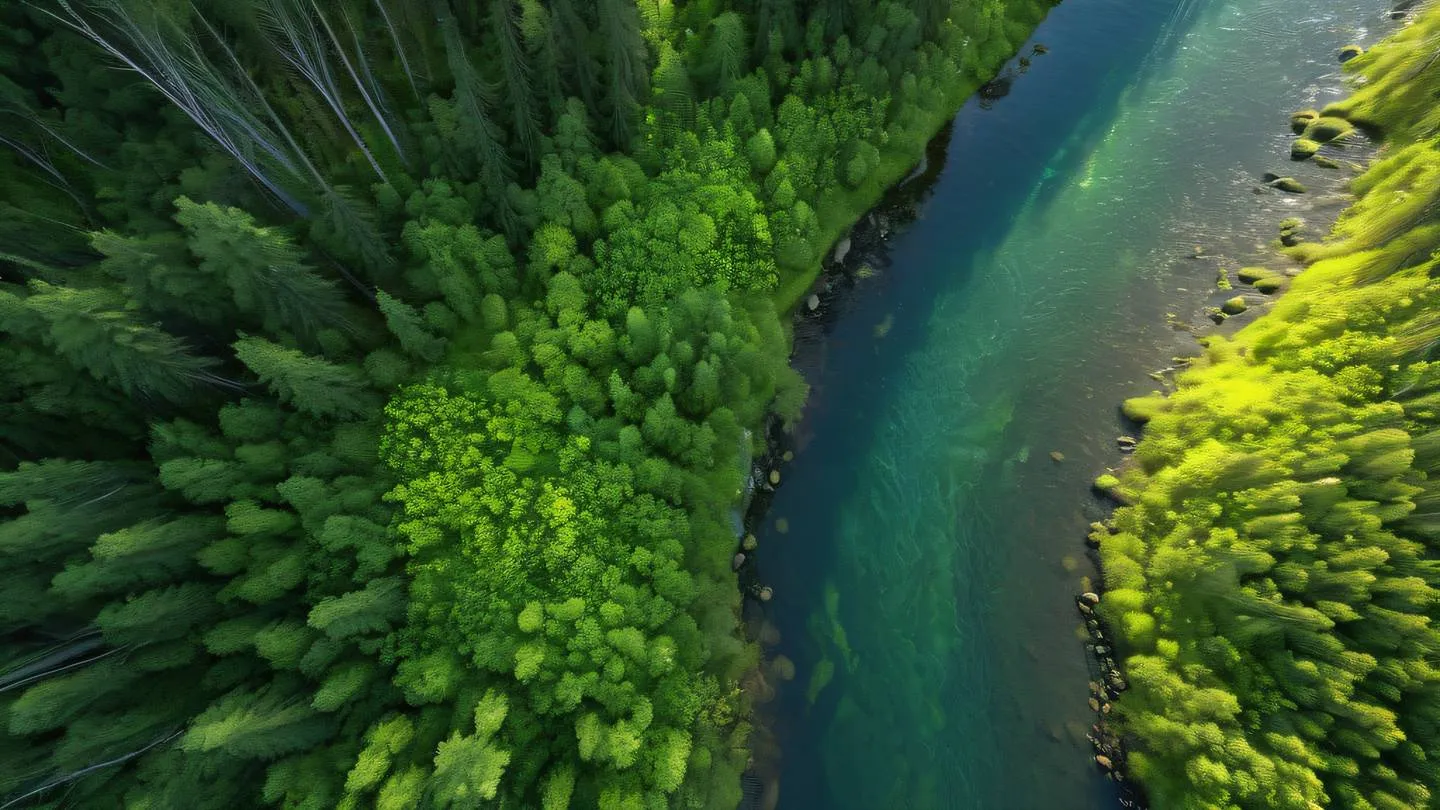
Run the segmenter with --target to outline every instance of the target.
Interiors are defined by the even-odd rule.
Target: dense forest
[[[918,159],[926,140],[1029,34],[1049,0],[450,0],[203,0],[0,2],[0,706],[0,807],[589,808],[735,807],[746,757],[747,701],[738,684],[759,653],[738,634],[731,519],[769,414],[794,419],[806,390],[790,367],[784,316],[807,291],[830,244]],[[1414,558],[1374,609],[1403,617],[1427,565]],[[1408,655],[1360,683],[1402,691],[1425,676]],[[1377,422],[1369,448],[1390,464],[1406,439]],[[1421,767],[1405,747],[1382,760],[1403,784]],[[1421,497],[1415,473],[1376,485],[1394,498]],[[1407,392],[1423,404],[1427,374],[1407,365]],[[1351,382],[1367,392],[1405,375],[1388,371]],[[1424,416],[1388,405],[1389,426]],[[1433,196],[1414,168],[1395,176]]]
[[[1356,126],[1385,139],[1381,157],[1352,184],[1357,199],[1323,242],[1302,242],[1287,228],[1286,253],[1305,267],[1283,298],[1256,322],[1229,338],[1214,335],[1198,367],[1180,376],[1174,395],[1129,401],[1125,412],[1147,425],[1132,468],[1096,483],[1127,504],[1096,534],[1109,590],[1099,608],[1123,636],[1123,666],[1132,688],[1116,705],[1134,748],[1129,763],[1158,808],[1354,808],[1394,810],[1437,806],[1440,799],[1440,593],[1440,370],[1440,150],[1434,44],[1440,33],[1440,9],[1428,7],[1407,28],[1348,64],[1364,81],[1350,98],[1323,110],[1296,113],[1294,129],[1308,140],[1296,157]],[[1256,269],[1241,278],[1280,279],[1279,272]]]

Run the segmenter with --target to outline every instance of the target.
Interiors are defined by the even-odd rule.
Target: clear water
[[[1160,385],[1147,376],[1194,342],[1167,323],[1167,312],[1187,323],[1223,296],[1214,289],[1217,270],[1262,262],[1279,219],[1299,214],[1324,229],[1342,173],[1288,162],[1288,112],[1337,98],[1344,88],[1334,52],[1348,42],[1370,43],[1388,29],[1384,5],[1373,0],[1066,0],[1034,35],[1048,48],[989,110],[972,101],[957,116],[914,220],[866,258],[874,271],[797,328],[798,363],[813,385],[812,401],[794,439],[798,451],[759,530],[758,574],[776,592],[765,613],[798,673],[764,709],[783,755],[762,765],[784,810],[921,808],[1082,808],[1115,806],[1115,793],[1094,768],[1084,734],[1095,718],[1086,704],[1089,672],[1072,600],[1092,568],[1083,543],[1086,525],[1101,513],[1086,487],[1095,475],[1117,462],[1118,402]],[[1311,194],[1253,193],[1261,174],[1271,170],[1301,178]]]

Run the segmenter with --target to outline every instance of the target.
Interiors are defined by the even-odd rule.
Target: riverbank
[[[1440,331],[1440,287],[1433,279],[1440,236],[1433,213],[1440,153],[1430,141],[1436,85],[1426,44],[1440,31],[1440,11],[1428,6],[1409,25],[1349,64],[1366,82],[1347,98],[1309,115],[1342,132],[1352,123],[1384,136],[1383,155],[1352,184],[1356,200],[1322,242],[1282,237],[1283,251],[1303,267],[1280,300],[1244,330],[1208,339],[1205,357],[1177,378],[1173,394],[1126,402],[1126,413],[1147,424],[1132,465],[1097,484],[1124,502],[1108,530],[1096,532],[1108,590],[1097,610],[1120,632],[1123,669],[1131,687],[1116,704],[1122,730],[1133,744],[1132,770],[1159,807],[1320,805],[1426,807],[1440,784],[1433,720],[1440,705],[1422,659],[1440,646],[1440,636],[1432,627],[1440,582],[1425,550],[1435,536],[1430,476],[1438,470],[1431,350]],[[1296,122],[1315,141],[1316,123]]]
[[[1088,671],[1071,595],[1089,563],[1073,542],[1101,510],[1074,501],[1123,429],[1107,404],[1115,387],[1139,394],[1156,387],[1148,375],[1185,350],[1188,333],[1169,329],[1165,312],[1204,311],[1221,262],[1233,270],[1254,263],[1255,245],[1273,239],[1275,223],[1313,204],[1323,184],[1296,167],[1311,194],[1252,193],[1266,171],[1289,166],[1267,158],[1265,111],[1303,88],[1318,105],[1340,95],[1332,49],[1356,37],[1354,7],[1338,4],[1287,30],[1288,10],[1267,2],[1238,10],[1220,3],[1136,9],[1104,2],[1057,7],[1034,36],[1050,47],[990,110],[972,100],[954,122],[944,160],[931,160],[936,179],[910,224],[895,227],[884,251],[849,257],[866,268],[849,294],[822,295],[819,314],[797,322],[795,363],[813,387],[806,414],[790,435],[796,458],[783,466],[770,511],[754,529],[756,573],[774,592],[762,607],[774,651],[794,664],[794,680],[773,679],[777,699],[765,707],[784,753],[782,799],[829,807],[1015,803],[1107,807],[1114,794],[1089,761]],[[1301,75],[1254,75],[1256,59],[1303,58],[1308,48],[1326,54]],[[1192,139],[1195,109],[1225,110],[1214,139]],[[1231,234],[1238,210],[1255,229]],[[890,719],[877,730],[865,724],[874,715]],[[1250,87],[1238,100],[1222,88]],[[1206,258],[1189,258],[1203,242]]]

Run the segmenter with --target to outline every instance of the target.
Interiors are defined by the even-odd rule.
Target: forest
[[[1361,808],[1375,810],[1433,807],[1440,801],[1440,634],[1434,622],[1440,603],[1440,393],[1440,224],[1440,151],[1434,43],[1440,32],[1440,11],[1429,6],[1408,26],[1346,65],[1361,81],[1349,98],[1319,111],[1322,117],[1383,138],[1381,157],[1352,183],[1355,201],[1323,241],[1286,240],[1285,254],[1305,267],[1282,298],[1263,316],[1233,336],[1210,336],[1206,354],[1168,396],[1127,401],[1126,414],[1146,425],[1134,465],[1097,483],[1126,505],[1096,533],[1108,589],[1098,611],[1119,630],[1128,690],[1115,707],[1131,743],[1130,767],[1158,808]],[[1313,111],[1297,114],[1296,131],[1312,126]]]
[[[0,764],[0,807],[595,808],[736,807],[750,721],[741,679],[760,654],[738,631],[732,512],[769,418],[795,419],[807,390],[789,364],[787,318],[837,237],[918,160],[927,140],[1030,34],[1049,0],[246,0],[0,2]],[[1391,345],[1423,346],[1424,264],[1398,272],[1386,256],[1367,263],[1372,295],[1402,284],[1415,299],[1342,350],[1377,359],[1373,373],[1306,377],[1328,416],[1329,460],[1370,471],[1375,483],[1348,501],[1334,485],[1336,514],[1369,532],[1313,598],[1373,592],[1374,636],[1354,639],[1381,658],[1326,647],[1294,667],[1346,667],[1357,695],[1347,727],[1358,749],[1387,751],[1377,764],[1326,788],[1413,800],[1433,735],[1413,713],[1403,746],[1385,708],[1433,690],[1418,651],[1431,637],[1407,617],[1430,597],[1430,565],[1399,529],[1424,534],[1424,512],[1399,514],[1427,496],[1409,458],[1424,459],[1428,365],[1389,370]],[[1435,154],[1421,146],[1383,181],[1430,194]],[[1276,604],[1266,634],[1346,619]],[[1403,387],[1410,404],[1356,401]]]

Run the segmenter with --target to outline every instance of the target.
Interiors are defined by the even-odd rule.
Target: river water
[[[1279,259],[1266,251],[1279,219],[1298,214],[1323,232],[1345,172],[1288,162],[1288,112],[1339,98],[1344,86],[1334,53],[1349,41],[1368,45],[1394,24],[1375,0],[1066,0],[1034,34],[1046,47],[1001,100],[966,104],[930,156],[929,171],[901,195],[914,217],[892,213],[894,231],[880,247],[849,257],[865,267],[826,296],[819,312],[797,324],[797,364],[814,387],[804,419],[790,440],[796,453],[757,532],[757,574],[776,594],[765,606],[770,653],[792,659],[797,673],[762,710],[783,754],[764,768],[784,810],[1115,807],[1115,791],[1093,766],[1084,733],[1096,718],[1086,704],[1089,668],[1072,599],[1094,572],[1083,542],[1086,525],[1103,513],[1087,489],[1094,476],[1117,462],[1118,401],[1161,385],[1148,376],[1195,343],[1166,321],[1195,322],[1204,308],[1237,293],[1216,291],[1217,270]],[[1310,194],[1254,193],[1264,171],[1293,175],[1311,187]]]

